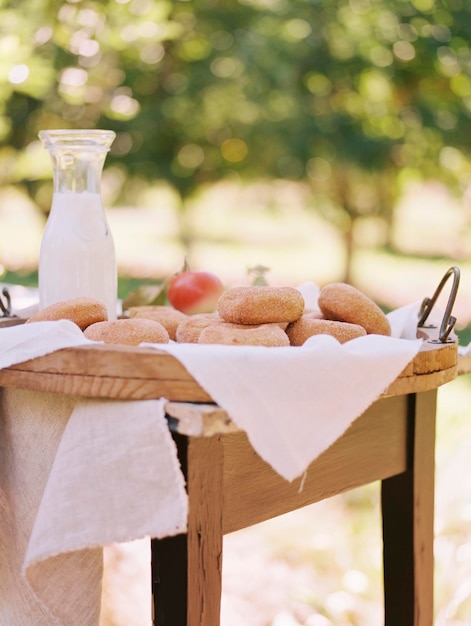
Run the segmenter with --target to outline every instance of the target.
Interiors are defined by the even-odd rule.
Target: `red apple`
[[[168,301],[176,309],[184,313],[189,314],[210,313],[216,310],[218,300],[224,289],[223,285],[219,277],[212,273],[203,271],[182,271],[174,276],[170,281],[167,292]]]

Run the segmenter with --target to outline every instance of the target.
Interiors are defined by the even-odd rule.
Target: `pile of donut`
[[[216,312],[187,315],[167,305],[134,306],[127,310],[127,316],[109,321],[104,304],[91,298],[77,298],[57,303],[43,309],[29,318],[28,322],[50,320],[69,319],[78,325],[88,339],[113,344],[138,345],[145,342],[154,343],[167,343],[171,340],[181,343],[274,346],[302,346],[309,337],[319,334],[333,335],[340,343],[368,334],[391,335],[391,330],[388,318],[378,305],[361,291],[346,283],[330,283],[321,288],[318,300],[318,310],[306,308],[304,299],[300,291],[292,287],[256,286],[233,287],[225,290],[219,298]]]

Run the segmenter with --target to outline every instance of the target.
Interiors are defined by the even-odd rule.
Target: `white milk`
[[[59,301],[84,296],[96,298],[104,303],[107,307],[109,319],[115,319],[117,314],[117,275],[114,244],[104,211],[100,194],[85,192],[81,193],[54,193],[52,205],[41,243],[38,280],[40,309]]]

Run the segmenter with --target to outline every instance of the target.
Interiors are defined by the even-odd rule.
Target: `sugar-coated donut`
[[[331,283],[326,285],[321,289],[318,300],[319,307],[326,319],[334,320],[358,324],[364,327],[368,334],[391,335],[391,329],[389,321],[386,315],[375,302],[356,288],[346,283]]]
[[[178,326],[182,321],[186,320],[188,316],[184,313],[175,309],[171,306],[165,305],[148,305],[144,306],[129,307],[128,312],[130,318],[141,318],[154,320],[162,324],[168,331],[170,339],[175,340],[176,338],[176,330]]]
[[[218,311],[223,321],[239,324],[258,324],[288,322],[296,321],[302,315],[304,308],[304,298],[297,289],[290,287],[252,286],[231,288],[222,293],[218,302]]]
[[[83,330],[92,324],[108,320],[108,314],[105,304],[100,301],[93,298],[85,297],[79,297],[58,302],[44,308],[32,315],[26,322],[51,321],[55,321],[63,319],[67,319],[75,323]]]
[[[246,325],[221,322],[206,327],[201,333],[198,340],[199,344],[251,345],[273,347],[277,347],[290,346],[287,334],[278,324]]]
[[[360,325],[352,323],[321,319],[317,315],[307,314],[288,326],[286,333],[292,346],[302,346],[309,337],[316,335],[323,334],[327,334],[336,338],[340,343],[344,343],[350,340],[367,334],[365,329]]]
[[[213,324],[222,322],[218,312],[215,313],[205,313],[189,315],[177,326],[176,333],[176,341],[179,343],[198,343],[198,339],[202,331],[207,327]]]
[[[143,342],[154,343],[169,343],[169,336],[168,332],[163,325],[156,321],[142,318],[133,318],[131,319],[121,319],[110,321],[99,322],[91,325],[85,329],[84,334],[88,339],[95,341],[101,341],[108,344],[137,345]]]

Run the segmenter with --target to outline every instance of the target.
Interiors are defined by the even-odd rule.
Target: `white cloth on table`
[[[374,335],[369,335],[341,344],[331,336],[320,335],[311,338],[301,347],[270,347],[181,344],[172,343],[155,347],[171,354],[181,362],[195,379],[228,414],[237,426],[244,430],[256,452],[282,476],[290,481],[303,474],[310,463],[340,437],[357,417],[361,415],[387,388],[397,377],[419,350],[423,340],[410,340]]]
[[[237,426],[244,430],[257,453],[283,477],[290,481],[302,475],[313,461],[343,434],[352,423],[382,394],[420,350],[423,340],[417,338],[417,324],[420,301],[388,313],[392,336],[369,335],[341,344],[332,336],[320,335],[312,337],[301,347],[279,347],[231,346],[169,343],[165,345],[143,344],[170,353],[181,362],[195,379],[228,414]],[[306,308],[316,309],[319,290],[313,283],[306,283],[298,287],[304,297]]]
[[[4,388],[0,392],[0,624],[7,626],[52,626],[97,626],[99,618],[104,545],[147,537],[171,536],[186,531],[188,498],[174,443],[169,432],[164,410],[165,400],[122,401],[118,400],[94,400],[56,394]],[[0,330],[0,368],[65,347],[90,343],[73,323],[63,321],[29,324]]]

